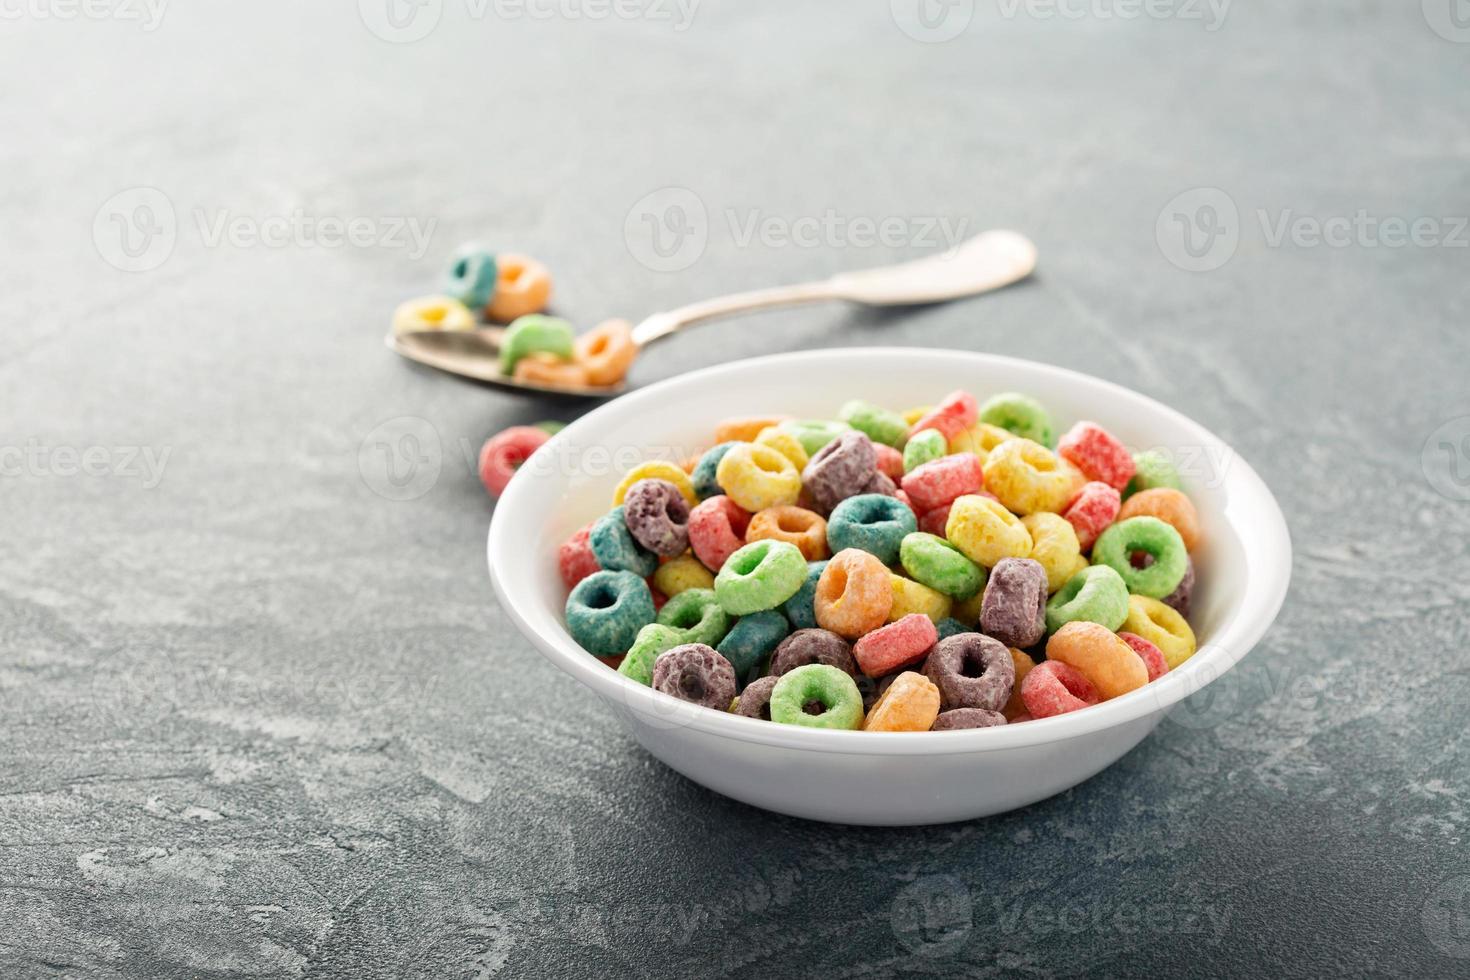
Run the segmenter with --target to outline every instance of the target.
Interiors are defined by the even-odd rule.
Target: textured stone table
[[[558,8],[434,0],[391,21],[375,3],[115,4],[7,3],[0,24],[0,293],[5,299],[0,452],[0,691],[0,973],[8,977],[414,976],[419,977],[1460,975],[1470,973],[1470,781],[1466,772],[1470,406],[1466,232],[1470,50],[1446,3],[1246,4],[1136,7],[962,0],[920,21],[886,3],[704,2]],[[380,346],[388,309],[433,287],[449,250],[474,236],[544,257],[559,275],[558,307],[580,323],[933,251],[948,232],[1022,228],[1042,249],[1037,279],[981,301],[893,316],[822,307],[706,327],[661,345],[636,370],[639,383],[761,351],[885,343],[988,350],[1051,361],[1125,383],[1180,408],[1236,445],[1277,491],[1297,545],[1292,592],[1276,626],[1244,665],[1113,768],[1067,794],[997,819],[923,830],[854,830],[775,817],[710,794],[647,758],[592,699],[534,655],[494,603],[482,560],[490,503],[472,475],[473,450],[500,426],[581,412],[584,404],[520,399],[403,364]]]

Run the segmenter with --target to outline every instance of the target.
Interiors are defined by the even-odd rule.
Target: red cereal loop
[[[877,463],[877,469],[896,483],[900,482],[904,474],[903,459],[902,453],[893,447],[882,443],[874,443]]]
[[[1089,551],[1100,534],[1116,519],[1121,506],[1121,496],[1118,490],[1103,482],[1094,481],[1085,484],[1064,510],[1062,515],[1074,526],[1082,551]]]
[[[518,468],[551,436],[544,429],[528,426],[514,426],[501,431],[486,441],[481,450],[478,463],[479,475],[488,493],[493,497],[501,496]]]
[[[918,529],[922,532],[942,537],[946,535],[945,529],[952,506],[952,502],[940,507],[927,511],[918,517]]]
[[[1135,464],[1131,455],[1121,442],[1105,429],[1093,422],[1077,422],[1062,438],[1058,444],[1057,453],[1075,466],[1091,481],[1101,482],[1121,491],[1135,474]]]
[[[951,503],[960,496],[978,493],[983,485],[982,467],[978,457],[969,453],[962,453],[942,457],[917,467],[903,477],[902,487],[921,514]]]
[[[1045,661],[1032,669],[1022,682],[1021,695],[1028,714],[1033,718],[1046,718],[1098,704],[1100,700],[1099,692],[1080,670],[1059,661]]]
[[[730,555],[743,546],[751,515],[724,495],[717,495],[702,502],[689,513],[688,530],[691,547],[696,557],[711,570],[718,572]]]
[[[587,524],[559,546],[558,553],[558,561],[561,578],[569,591],[584,578],[601,569],[592,551],[589,540],[592,524]]]
[[[910,497],[902,489],[896,489],[892,495],[906,506],[909,510],[915,514],[916,520],[919,515]]]
[[[1121,632],[1117,635],[1129,645],[1144,663],[1147,670],[1149,683],[1155,680],[1169,671],[1168,663],[1161,650],[1154,644],[1148,640],[1136,634],[1129,632]]]
[[[961,433],[975,424],[978,417],[978,408],[975,398],[967,392],[955,391],[948,395],[934,408],[927,414],[914,423],[909,432],[910,437],[917,433],[926,429],[934,429],[940,432],[947,441],[952,441]]]
[[[867,634],[860,638],[853,647],[853,655],[863,673],[872,678],[880,677],[922,660],[938,641],[937,628],[925,614],[913,613]]]
[[[648,576],[645,580],[650,592],[655,612],[659,611],[668,600],[667,596],[654,587],[654,580],[652,576]]]

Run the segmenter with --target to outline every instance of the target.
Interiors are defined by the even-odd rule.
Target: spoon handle
[[[996,230],[982,233],[946,252],[895,265],[840,274],[826,280],[750,291],[704,301],[650,316],[633,328],[633,341],[639,348],[694,323],[765,308],[841,299],[872,306],[892,306],[939,302],[991,291],[1025,278],[1036,266],[1036,247],[1026,237],[1012,231]]]

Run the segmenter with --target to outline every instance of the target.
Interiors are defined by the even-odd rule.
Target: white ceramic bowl
[[[862,348],[795,353],[740,361],[677,377],[618,398],[565,428],[525,465],[536,477],[514,479],[495,510],[487,547],[492,579],[504,609],[542,655],[603,699],[650,753],[699,784],[755,806],[811,819],[865,825],[915,825],[962,820],[1012,810],[1070,788],[1110,765],[1150,733],[1170,707],[1224,673],[1251,649],[1271,624],[1286,594],[1291,566],[1290,540],[1281,510],[1253,469],[1206,429],[1151,399],[1091,376],[1033,362],[953,350]],[[832,417],[843,402],[856,397],[895,407],[929,404],[957,387],[983,398],[1000,391],[1022,391],[1042,401],[1062,431],[1079,419],[1096,420],[1134,448],[1163,447],[1174,452],[1200,516],[1205,540],[1195,555],[1199,583],[1190,618],[1201,648],[1185,665],[1138,691],[1075,713],[1013,726],[934,733],[878,733],[807,730],[694,707],[624,678],[581,649],[563,628],[564,587],[557,572],[556,545],[606,509],[622,473],[646,457],[678,459],[707,446],[716,423],[728,416],[778,412],[800,417]],[[1170,737],[1189,737],[1189,728],[1177,728]]]

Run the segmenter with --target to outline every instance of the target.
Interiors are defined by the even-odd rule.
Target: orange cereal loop
[[[589,383],[587,371],[582,365],[564,360],[551,353],[539,352],[525,355],[516,362],[513,377],[517,380],[552,386],[569,387],[586,387]]]
[[[783,541],[793,544],[800,550],[807,561],[823,560],[830,555],[827,539],[827,523],[818,513],[796,506],[787,505],[767,508],[754,515],[749,524],[746,537],[747,542],[768,539]]]
[[[1147,668],[1143,661],[1124,640],[1102,625],[1084,621],[1075,621],[1066,624],[1048,639],[1046,649],[1047,661],[1059,661],[1078,669],[1096,687],[1104,701],[1144,686],[1148,681]]]
[[[1014,665],[1015,677],[1011,696],[1001,710],[1008,722],[1028,713],[1021,695],[1021,687],[1025,677],[1036,665],[1033,659],[1026,653],[1016,648],[1008,648]]]
[[[1181,490],[1165,487],[1160,487],[1136,492],[1123,503],[1117,519],[1121,521],[1138,516],[1152,516],[1173,526],[1180,536],[1187,551],[1193,552],[1198,544],[1201,536],[1197,511],[1191,500]]]
[[[848,639],[855,639],[885,625],[893,602],[889,570],[874,555],[855,549],[844,549],[830,560],[819,577],[814,599],[814,615],[819,626]]]
[[[936,684],[920,673],[906,670],[895,678],[870,710],[862,726],[864,731],[913,732],[929,731],[939,714],[941,696]]]
[[[598,386],[614,385],[622,381],[638,353],[632,337],[632,327],[627,320],[615,319],[604,322],[574,340],[574,360],[586,369],[590,384]]]
[[[496,256],[497,278],[495,292],[486,307],[486,316],[493,321],[508,323],[521,316],[543,312],[548,303],[552,287],[552,280],[548,269],[541,263],[524,255],[513,253],[501,253]]]
[[[787,420],[789,416],[774,415],[770,416],[743,417],[726,419],[716,427],[714,440],[716,444],[733,441],[738,442],[753,442],[762,430]]]

